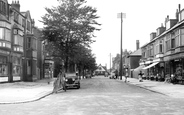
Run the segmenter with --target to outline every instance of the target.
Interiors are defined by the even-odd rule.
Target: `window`
[[[184,18],[184,9],[181,13],[180,20],[181,22]]]
[[[181,45],[184,46],[184,28],[182,28],[180,32],[181,32],[181,37],[180,35],[181,39]]]
[[[4,76],[8,74],[8,66],[5,64],[0,64],[0,76]]]
[[[28,48],[31,48],[31,37],[28,37]]]
[[[16,12],[14,12],[14,21],[18,23],[19,19],[19,14]]]
[[[31,29],[31,25],[30,21],[27,21],[27,30],[30,31]]]
[[[5,29],[5,40],[10,41],[11,41],[11,31],[7,29]]]
[[[167,36],[166,34],[166,51],[170,50],[171,48],[171,38],[170,40],[171,37],[169,33]]]
[[[9,29],[4,28],[0,28],[0,39],[6,40],[7,41],[11,41],[11,33]]]
[[[30,75],[31,73],[31,60],[27,60],[27,74]]]
[[[23,17],[22,19],[22,27],[25,27],[26,23],[26,21]]]
[[[33,39],[33,45],[32,43],[33,47],[32,47],[35,51],[37,48],[36,39]]]
[[[4,28],[0,28],[0,39],[5,39],[5,29]]]
[[[175,39],[172,39],[171,42],[171,48],[175,48]]]
[[[14,44],[18,45],[23,46],[23,35],[22,37],[23,33],[21,30],[15,29],[14,29]]]
[[[6,15],[7,9],[6,11],[7,7],[6,5],[7,5],[5,2],[1,1],[0,2],[0,13],[4,15]]]
[[[152,44],[151,49],[151,56],[154,56],[154,48]]]
[[[18,45],[18,41],[19,37],[18,39],[19,36],[18,35],[14,35],[14,44]]]

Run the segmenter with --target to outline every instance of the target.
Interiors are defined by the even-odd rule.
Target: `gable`
[[[28,21],[29,20],[31,23],[31,17],[29,9],[26,13],[26,17]]]
[[[98,71],[106,71],[102,65],[99,65],[97,69],[95,70]]]

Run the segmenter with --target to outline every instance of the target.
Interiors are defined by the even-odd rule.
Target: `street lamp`
[[[120,80],[122,80],[122,49],[123,51],[122,46],[122,35],[123,37],[122,32],[122,28],[123,30],[122,26],[123,22],[123,18],[127,17],[126,16],[126,14],[121,12],[122,13],[118,13],[118,18],[122,19],[121,20],[121,34],[120,47]]]

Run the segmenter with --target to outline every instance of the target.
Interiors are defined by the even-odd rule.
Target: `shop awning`
[[[147,69],[152,67],[159,63],[160,62],[155,62],[151,64],[150,65],[143,68],[143,69]]]
[[[139,71],[146,66],[142,65],[140,65],[140,66],[134,69],[134,71]]]

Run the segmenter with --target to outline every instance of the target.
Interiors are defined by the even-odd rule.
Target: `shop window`
[[[8,73],[8,66],[3,64],[0,64],[0,76],[6,76]]]
[[[36,60],[33,61],[33,67],[32,65],[33,71],[33,75],[36,75],[36,71],[37,65],[36,64]]]
[[[27,63],[27,74],[30,75],[31,73],[31,60],[28,60]]]
[[[164,77],[170,77],[170,67],[169,62],[165,62],[165,74],[166,76]]]
[[[13,75],[20,75],[21,73],[21,67],[17,65],[14,65],[13,68]]]

